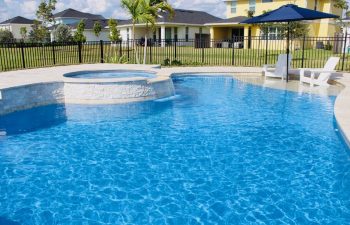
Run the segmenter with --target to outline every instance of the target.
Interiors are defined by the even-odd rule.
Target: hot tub
[[[174,87],[171,78],[167,77],[158,77],[155,71],[123,70],[97,70],[95,71],[77,71],[64,74],[64,85],[65,103],[85,104],[109,104],[130,102],[139,101],[150,100],[169,97],[175,94]]]

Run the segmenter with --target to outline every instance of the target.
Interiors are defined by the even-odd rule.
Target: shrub
[[[69,42],[73,40],[72,32],[70,27],[64,24],[60,24],[53,32],[54,37],[55,41],[60,42]]]
[[[0,43],[5,43],[14,42],[15,40],[13,35],[11,31],[7,30],[0,30]]]
[[[117,28],[117,21],[114,19],[110,19],[108,22],[108,24],[110,31],[109,39],[114,42],[120,40],[120,36],[119,32]]]
[[[23,41],[24,40],[27,38],[27,32],[28,34],[27,29],[26,27],[21,27],[20,29],[20,33]]]
[[[85,26],[85,22],[86,21],[82,20],[78,23],[77,28],[77,30],[74,35],[73,39],[75,40],[73,41],[80,42],[86,42],[86,38],[84,34]]]
[[[182,61],[178,60],[169,61],[171,60],[168,58],[166,58],[161,65],[164,66],[201,66],[205,65],[204,63],[195,61],[187,60]]]
[[[333,46],[329,43],[327,43],[324,47],[325,50],[332,50],[333,48]]]
[[[43,26],[40,21],[34,21],[33,25],[32,26],[31,25],[32,29],[29,33],[29,38],[31,42],[38,42],[36,43],[49,42],[50,40],[50,34],[47,28],[48,27]]]
[[[163,64],[161,65],[165,66],[169,66],[170,64],[170,60],[171,59],[167,58],[163,61]]]
[[[173,60],[171,63],[172,66],[181,66],[182,64],[182,62],[178,60]]]
[[[102,30],[102,26],[100,22],[98,21],[97,20],[94,24],[93,29],[94,33],[97,38],[99,37]]]
[[[121,56],[112,56],[107,58],[106,62],[109,63],[125,64],[129,63],[128,62],[127,56],[125,54],[120,57]]]

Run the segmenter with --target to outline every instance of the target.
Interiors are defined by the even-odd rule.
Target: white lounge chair
[[[283,80],[286,78],[287,74],[287,54],[280,54],[278,57],[278,59],[276,65],[271,64],[263,66],[264,76],[265,74],[265,80],[267,77],[280,78]],[[289,55],[289,61],[288,59],[289,68],[290,68],[292,57],[293,56]],[[274,69],[272,68],[275,67]]]
[[[332,73],[336,72],[335,69],[340,59],[339,57],[330,57],[324,67],[325,68],[304,68],[300,69],[300,83],[308,83],[312,88],[314,85],[325,86],[329,86],[328,81]],[[311,72],[311,73],[310,77],[305,76],[305,71]],[[316,77],[316,74],[318,74],[318,77]]]

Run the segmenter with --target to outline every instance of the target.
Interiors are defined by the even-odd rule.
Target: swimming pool
[[[96,71],[83,71],[68,73],[64,75],[65,77],[74,78],[94,79],[98,79],[119,78],[132,78],[136,77],[145,78],[155,78],[156,76],[157,75],[153,72],[147,71],[142,71],[122,70],[113,70],[103,71],[100,70]]]
[[[334,97],[317,96],[264,88],[239,81],[228,77],[187,76],[173,78],[177,96],[168,99],[120,105],[52,105],[15,113],[0,117],[0,128],[9,134],[0,138],[0,218],[25,224],[79,224],[84,222],[91,224],[217,224],[347,224],[350,220],[350,157],[349,150],[339,137],[334,124],[333,111]]]

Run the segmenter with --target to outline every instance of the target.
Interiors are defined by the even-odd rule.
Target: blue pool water
[[[174,78],[177,96],[168,100],[154,101],[121,105],[99,106],[75,105],[53,105],[11,114],[0,118],[0,129],[8,133],[0,139],[0,221],[11,221],[16,224],[222,224],[350,224],[350,151],[339,137],[334,124],[333,111],[334,97],[324,97],[263,88],[247,84],[228,77],[189,77]]]
[[[113,78],[131,78],[135,77],[148,78],[154,78],[156,77],[155,73],[151,72],[143,71],[117,70],[114,70],[110,71],[82,71],[78,72],[68,73],[63,76],[68,77],[77,78],[92,79]]]

